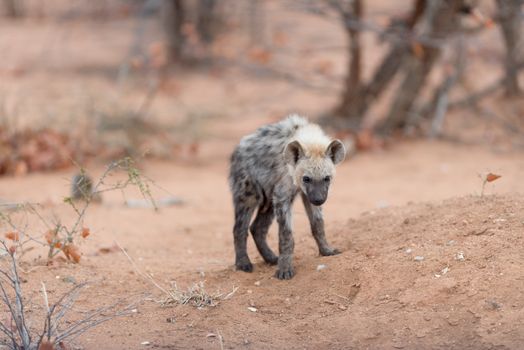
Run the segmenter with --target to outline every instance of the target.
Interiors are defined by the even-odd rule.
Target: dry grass
[[[174,304],[185,305],[189,304],[198,308],[202,308],[208,306],[213,307],[217,305],[222,295],[221,293],[215,293],[211,294],[207,292],[204,286],[204,282],[201,281],[190,286],[185,290],[179,288],[175,282],[170,290],[170,296],[161,303],[164,305],[169,305]]]
[[[185,290],[179,288],[177,284],[173,283],[172,287],[169,291],[169,296],[161,302],[165,306],[176,304],[181,305],[191,305],[198,308],[217,306],[221,300],[226,300],[233,296],[233,294],[237,291],[238,287],[234,287],[232,291],[226,294],[218,292],[210,293],[205,289],[204,282],[201,281],[190,286]]]

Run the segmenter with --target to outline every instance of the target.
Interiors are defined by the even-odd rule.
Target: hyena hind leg
[[[267,236],[269,228],[274,218],[274,212],[272,207],[268,208],[265,211],[261,206],[258,211],[257,215],[250,227],[250,230],[252,234],[257,248],[259,252],[263,258],[265,262],[271,265],[276,265],[278,261],[278,256],[276,256],[267,243]]]
[[[235,224],[233,229],[235,252],[235,265],[237,270],[241,270],[247,272],[253,272],[253,266],[247,254],[247,240],[249,224],[255,208],[255,206],[249,205],[251,203],[241,200],[235,200]]]

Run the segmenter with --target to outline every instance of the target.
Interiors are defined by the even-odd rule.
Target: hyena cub
[[[321,205],[326,201],[329,187],[335,172],[335,166],[345,158],[345,148],[339,140],[330,140],[318,126],[297,115],[293,115],[277,123],[261,127],[254,133],[243,138],[233,153],[231,159],[230,180],[235,212],[235,224],[233,229],[236,258],[236,268],[250,273],[253,268],[246,250],[248,227],[252,234],[257,248],[265,261],[272,265],[278,264],[276,275],[279,279],[290,279],[295,275],[292,263],[294,244],[291,225],[291,210],[294,199],[300,192],[311,226],[311,230],[319,249],[320,254],[324,256],[338,254],[339,251],[330,247],[325,236]],[[266,238],[270,224],[276,215],[279,228],[279,256],[277,257],[267,244]],[[251,216],[258,207],[257,215],[250,227]]]

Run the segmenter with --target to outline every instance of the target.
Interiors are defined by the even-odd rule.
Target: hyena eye
[[[311,182],[311,178],[307,176],[304,176],[302,179],[303,182],[305,183],[309,183]]]
[[[327,176],[323,178],[324,182],[330,182],[331,181],[331,177],[329,176]]]

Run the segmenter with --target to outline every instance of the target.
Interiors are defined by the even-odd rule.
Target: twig
[[[151,275],[145,273],[140,270],[134,261],[120,244],[116,241],[113,242],[120,248],[123,253],[127,258],[131,264],[136,273],[137,273],[145,279],[152,283],[153,285],[165,294],[170,298],[172,297],[172,294],[156,282]]]
[[[217,335],[219,340],[220,348],[222,350],[224,350],[224,347],[223,338],[218,329],[217,330]]]

